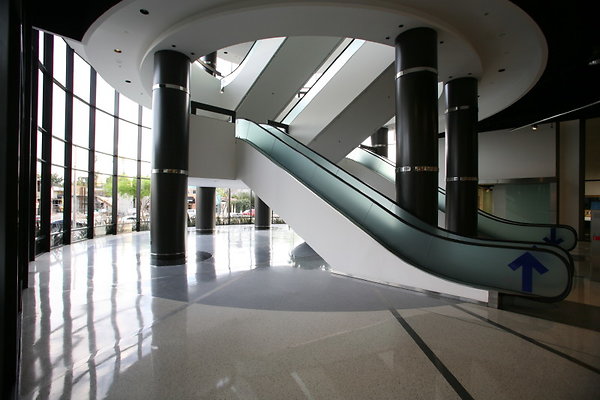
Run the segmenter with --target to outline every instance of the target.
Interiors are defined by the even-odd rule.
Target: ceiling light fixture
[[[146,9],[140,9],[139,12],[144,15],[148,15],[149,13],[150,12]]]
[[[122,50],[117,48],[116,47],[113,51],[118,54],[121,54],[122,52]]]
[[[538,129],[538,125],[537,124],[533,124],[535,125],[532,125],[532,130],[536,131]]]

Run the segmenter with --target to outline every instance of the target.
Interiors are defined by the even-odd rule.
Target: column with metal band
[[[446,108],[446,229],[467,236],[477,236],[477,217],[478,151],[477,128],[478,111],[477,98],[477,79],[469,77],[451,80],[445,84]]]
[[[380,127],[375,133],[371,135],[371,146],[374,152],[379,155],[383,157],[388,157],[388,128],[384,127]]]
[[[415,28],[402,33],[395,39],[396,55],[396,88],[395,92],[396,102],[396,165],[396,186],[397,202],[405,209],[429,224],[437,226],[438,147],[437,60],[437,33],[431,28]]]
[[[271,228],[271,210],[269,206],[257,196],[255,196],[255,229],[262,230]]]
[[[215,229],[215,221],[216,217],[215,213],[216,199],[216,187],[196,187],[196,219],[195,224],[197,233],[213,233]]]
[[[185,248],[187,224],[187,186],[190,98],[189,90],[190,68],[189,57],[177,52],[166,50],[154,53],[154,69],[152,106],[153,114],[153,146],[151,196],[151,262],[155,265],[177,265],[185,262]]]

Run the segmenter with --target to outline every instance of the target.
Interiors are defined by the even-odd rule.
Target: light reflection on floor
[[[193,230],[189,232],[185,266],[150,267],[148,232],[105,237],[64,247],[40,256],[31,266],[31,284],[24,294],[22,393],[24,399],[234,399],[458,398],[458,393],[389,309],[405,320],[456,380],[473,398],[593,398],[600,390],[600,333],[535,318],[356,280],[331,274],[319,258],[300,251],[296,252],[307,257],[292,260],[289,253],[304,242],[284,224],[267,231],[256,231],[250,226],[219,227],[215,235],[197,235]],[[511,330],[558,350],[559,355],[514,335]],[[504,331],[486,320],[506,326]]]

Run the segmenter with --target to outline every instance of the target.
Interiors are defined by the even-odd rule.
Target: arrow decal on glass
[[[549,271],[539,260],[537,260],[530,252],[526,252],[520,256],[509,264],[507,265],[515,272],[518,268],[522,267],[522,291],[532,293],[533,273],[534,269],[541,275]]]
[[[543,238],[543,239],[546,243],[558,245],[564,241],[562,238],[557,238],[556,233],[556,229],[557,228],[553,227],[550,232],[550,238],[546,237]]]

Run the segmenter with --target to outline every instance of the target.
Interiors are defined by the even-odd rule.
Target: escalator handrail
[[[374,192],[383,199],[393,204],[400,209],[403,209],[398,203],[369,184],[333,163],[324,157],[310,149],[295,138],[286,134],[285,135],[279,130],[271,126],[257,125],[273,135],[278,139],[316,164],[320,167],[326,170],[322,164],[327,164],[342,172],[358,182],[366,188]],[[500,238],[489,239],[476,237],[468,237],[472,242],[477,241],[485,243],[491,240],[495,242],[520,243],[529,246],[533,244],[537,246],[546,246],[550,249],[554,249],[561,254],[566,253],[565,249],[543,242],[515,240],[508,240]],[[426,229],[431,231],[435,230],[437,236],[443,236],[449,238],[458,238],[459,241],[466,237],[457,234],[444,228],[423,223],[423,227],[420,230],[427,233]],[[382,204],[351,184],[344,181],[347,184],[379,206],[385,208]],[[407,221],[404,217],[397,216],[405,223],[415,227],[415,224]],[[415,221],[422,222],[418,218],[407,212]],[[285,142],[292,141],[298,147],[293,147]],[[306,154],[308,151],[310,155]]]
[[[339,177],[306,155],[287,143],[278,136],[261,126],[251,121],[245,120],[238,120],[239,123],[247,122],[253,125],[283,144],[343,184],[366,198],[390,216],[411,228],[427,235],[433,236],[437,239],[458,243],[469,246],[499,248],[517,250],[526,250],[547,253],[559,258],[567,270],[568,281],[564,292],[554,297],[543,297],[536,295],[527,295],[526,293],[468,282],[469,285],[487,290],[499,290],[546,301],[556,301],[561,300],[567,296],[572,286],[573,274],[574,269],[571,255],[559,247],[545,244],[532,244],[525,242],[515,242],[496,240],[490,240],[465,237],[460,238],[441,236],[406,221],[401,217],[391,211],[369,196],[363,193],[357,188]],[[382,246],[406,261],[410,263],[417,264],[414,260],[407,259],[408,257],[398,254],[397,250],[383,242],[379,238],[351,216],[347,215],[339,206],[319,196],[325,201],[363,230]],[[425,266],[420,266],[427,272],[447,280],[463,284],[467,283],[430,269]],[[262,153],[269,156],[262,148],[246,138],[237,137],[239,139],[245,141]],[[270,159],[292,175],[296,175],[277,160]],[[303,182],[307,188],[319,195],[309,182],[305,182],[301,178],[296,177]],[[278,131],[283,135],[294,140],[304,147],[299,141]],[[341,169],[332,163],[336,168]],[[486,242],[482,244],[477,242]]]
[[[577,245],[577,234],[575,229],[569,225],[561,224],[532,223],[528,223],[511,220],[496,216],[478,208],[478,214],[486,218],[488,218],[504,224],[527,227],[554,228],[559,228],[571,231],[575,239],[572,247],[565,250],[570,251]],[[359,147],[360,150],[366,152],[370,156],[372,156],[385,163],[395,169],[395,164],[391,160],[363,147]],[[445,196],[446,192],[444,188],[438,187],[438,192]]]

